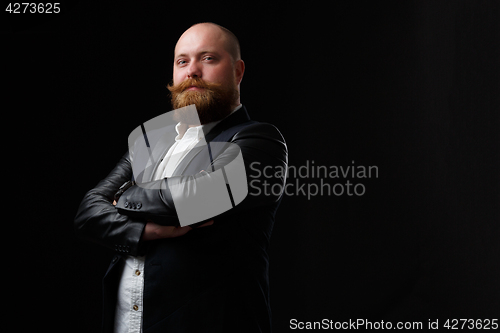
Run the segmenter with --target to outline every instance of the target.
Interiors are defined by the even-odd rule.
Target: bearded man
[[[162,155],[152,166],[143,186],[129,182],[134,176],[130,154],[125,154],[108,176],[87,193],[81,203],[75,219],[75,229],[79,237],[98,243],[117,252],[103,280],[104,299],[103,332],[271,332],[268,271],[269,267],[268,247],[275,216],[283,191],[250,191],[243,200],[222,214],[208,217],[199,223],[183,226],[171,221],[179,218],[179,202],[174,200],[171,187],[188,179],[195,185],[189,195],[197,197],[196,185],[219,170],[226,168],[234,158],[234,152],[230,149],[218,152],[211,150],[210,163],[196,162],[199,154],[193,149],[201,139],[210,144],[218,142],[230,143],[237,146],[242,154],[247,183],[252,182],[253,190],[276,184],[283,189],[285,175],[263,179],[263,167],[287,168],[287,148],[281,133],[272,125],[250,120],[246,109],[240,102],[240,84],[245,70],[236,36],[228,30],[214,23],[201,23],[190,27],[179,39],[174,50],[173,82],[169,86],[176,122],[175,133],[168,133],[158,146]],[[196,105],[197,117],[184,111],[191,104]]]

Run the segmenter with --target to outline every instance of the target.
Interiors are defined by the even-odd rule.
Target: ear
[[[235,71],[236,84],[239,85],[242,80],[245,69],[245,65],[243,61],[244,60],[237,60],[235,63],[234,67]]]

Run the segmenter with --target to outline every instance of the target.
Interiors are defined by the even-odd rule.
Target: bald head
[[[234,61],[241,60],[241,55],[240,46],[239,42],[237,38],[231,31],[226,28],[214,23],[210,22],[206,22],[202,23],[198,23],[193,25],[183,33],[179,39],[178,45],[180,40],[187,35],[192,33],[196,33],[205,35],[209,34],[215,36],[221,41],[224,48],[231,56]],[[177,44],[176,49],[177,51]]]

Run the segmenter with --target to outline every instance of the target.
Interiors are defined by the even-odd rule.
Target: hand
[[[157,224],[153,222],[147,222],[142,237],[142,241],[154,240],[158,239],[179,237],[184,235],[188,232],[193,229],[189,226],[182,227],[180,226],[162,226]],[[215,222],[212,220],[201,225],[200,227],[210,226]]]
[[[142,237],[143,241],[155,240],[157,239],[178,237],[184,235],[192,229],[191,227],[187,226],[183,227],[177,226],[162,226],[157,224],[153,222],[147,222]]]

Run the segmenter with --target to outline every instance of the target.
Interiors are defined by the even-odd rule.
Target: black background
[[[377,321],[431,320],[452,318],[495,319],[500,315],[499,116],[499,3],[495,1],[301,2],[233,2],[228,4],[163,1],[155,4],[124,1],[77,1],[61,4],[61,14],[2,14],[2,105],[3,123],[5,211],[4,266],[14,281],[8,307],[28,324],[57,331],[81,332],[98,332],[101,318],[101,280],[113,252],[76,239],[72,222],[82,196],[109,172],[126,150],[128,134],[141,123],[171,109],[165,85],[171,80],[174,45],[183,31],[196,22],[212,21],[228,28],[239,37],[246,68],[240,94],[253,119],[276,124],[287,140],[290,165],[301,166],[307,162],[325,166],[377,165],[380,177],[360,180],[367,188],[364,196],[286,196],[278,213],[272,240],[270,278],[275,332],[289,331],[289,320],[312,321],[326,318],[338,321],[361,318]],[[300,183],[319,183],[319,179],[302,179]]]

